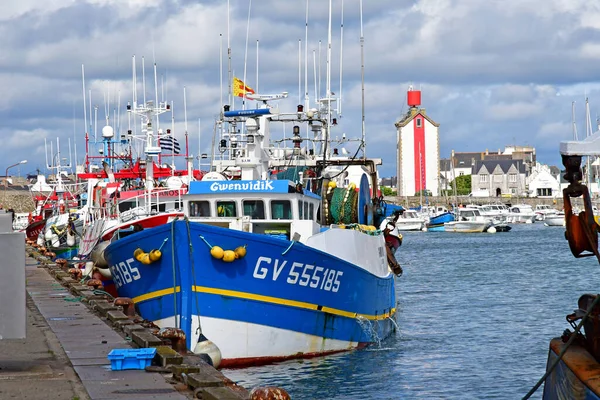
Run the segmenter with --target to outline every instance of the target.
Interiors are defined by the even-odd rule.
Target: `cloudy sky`
[[[539,162],[559,165],[558,142],[572,138],[571,105],[575,101],[579,136],[585,135],[585,97],[589,97],[593,126],[600,111],[600,2],[577,0],[364,0],[364,13],[367,155],[383,158],[382,177],[395,174],[395,122],[406,110],[406,90],[410,84],[422,89],[423,104],[430,116],[440,124],[441,157],[448,157],[452,151],[493,151],[510,144],[535,146]],[[0,152],[1,169],[26,158],[29,162],[19,170],[23,174],[45,169],[44,140],[60,140],[64,154],[68,138],[76,145],[79,162],[84,154],[84,125],[81,65],[85,65],[86,89],[92,91],[92,106],[97,106],[100,127],[105,117],[106,98],[110,99],[111,118],[120,96],[122,109],[131,97],[132,55],[138,59],[138,82],[141,82],[141,57],[146,58],[147,98],[153,98],[152,61],[157,61],[159,96],[174,102],[177,137],[183,138],[183,87],[186,86],[191,153],[198,154],[199,120],[202,152],[209,152],[210,137],[221,99],[219,57],[221,40],[227,46],[227,0],[23,0],[4,2],[0,22],[0,133],[3,140]],[[272,93],[287,91],[290,95],[280,108],[293,110],[298,100],[298,40],[305,37],[305,0],[254,0],[231,0],[230,35],[233,69],[238,77],[243,78],[245,48],[248,37],[247,85],[256,87],[256,44],[259,40],[259,91]],[[360,33],[358,0],[344,0],[344,14],[342,115],[336,134],[360,137]],[[312,54],[322,40],[322,90],[324,94],[328,12],[326,0],[309,0],[309,93],[314,102]],[[341,0],[334,0],[331,89],[339,95]],[[126,130],[124,116],[120,125]]]

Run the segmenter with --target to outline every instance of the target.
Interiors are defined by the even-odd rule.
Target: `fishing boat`
[[[195,350],[208,336],[218,347],[222,355],[221,366],[246,366],[294,358],[311,357],[362,347],[393,333],[396,322],[395,277],[402,271],[394,256],[400,241],[390,239],[391,229],[376,229],[385,212],[377,205],[377,161],[369,159],[331,157],[329,153],[309,151],[317,141],[328,140],[330,125],[327,111],[304,110],[283,114],[267,105],[255,110],[231,110],[225,105],[220,126],[245,126],[246,131],[228,130],[229,140],[221,139],[218,145],[227,156],[214,162],[215,171],[190,184],[188,192],[182,198],[185,217],[154,228],[144,230],[110,243],[103,253],[117,285],[119,295],[132,298],[143,317],[162,327],[177,327],[185,333],[188,349]],[[269,153],[263,150],[272,145],[271,126],[279,122],[293,122],[292,148],[281,147]],[[314,133],[314,142],[301,137],[300,124]]]
[[[458,208],[455,221],[448,222],[444,223],[444,232],[467,233],[477,233],[484,232],[491,226],[491,222],[487,218],[482,216],[477,208],[463,208]]]
[[[571,329],[565,330],[560,338],[551,339],[545,374],[524,398],[529,398],[544,383],[543,399],[569,399],[573,398],[600,399],[600,331],[598,327],[600,311],[600,295],[584,294],[579,298],[576,311],[566,317]],[[563,191],[565,228],[565,237],[568,241],[571,252],[576,257],[595,256],[600,263],[600,253],[598,249],[598,232],[599,228],[594,219],[593,207],[588,187],[581,183],[583,175],[581,167],[582,157],[595,157],[600,155],[600,132],[596,132],[582,141],[573,141],[561,142],[560,149],[563,164],[566,168],[565,179],[569,184]],[[572,201],[582,199],[584,210],[578,213],[574,213]]]

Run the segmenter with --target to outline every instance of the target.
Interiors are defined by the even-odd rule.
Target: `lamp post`
[[[19,162],[9,166],[6,168],[5,175],[6,179],[5,180],[5,189],[8,185],[8,172],[10,168],[23,164],[26,164],[27,162],[27,160],[23,160]]]

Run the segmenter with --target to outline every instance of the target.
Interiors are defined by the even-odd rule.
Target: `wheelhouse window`
[[[300,220],[304,219],[303,207],[303,203],[305,203],[301,200],[298,201],[299,218]]]
[[[291,205],[290,201],[286,200],[271,200],[271,215],[272,219],[292,219],[292,212]]]
[[[189,217],[210,217],[210,205],[208,201],[189,201]]]
[[[123,201],[118,204],[119,212],[124,212],[133,208],[135,208],[135,202],[133,201]]]
[[[217,216],[222,217],[235,217],[237,216],[236,207],[236,203],[233,201],[218,201],[216,202],[217,210]]]
[[[309,215],[308,219],[310,220],[314,220],[314,205],[313,203],[309,203]]]
[[[309,202],[304,202],[303,206],[304,212],[304,219],[310,219],[309,214]]]
[[[261,200],[243,200],[243,216],[249,216],[253,219],[265,219],[265,215],[264,202]]]

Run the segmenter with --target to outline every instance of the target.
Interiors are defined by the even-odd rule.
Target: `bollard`
[[[170,340],[172,349],[176,351],[181,354],[187,354],[186,336],[182,329],[174,328],[163,328],[156,334],[159,338],[164,339]]]
[[[0,339],[21,339],[26,337],[26,294],[25,271],[25,248],[24,233],[16,232],[12,233],[0,233],[0,253],[2,256],[0,259],[0,315],[2,323],[0,325]]]
[[[135,308],[132,299],[125,297],[118,297],[114,300],[113,305],[115,306],[119,306],[123,308],[123,313],[127,315],[129,317],[134,317],[135,315]]]
[[[284,389],[276,387],[259,387],[253,389],[250,394],[250,400],[291,400],[290,395]]]

